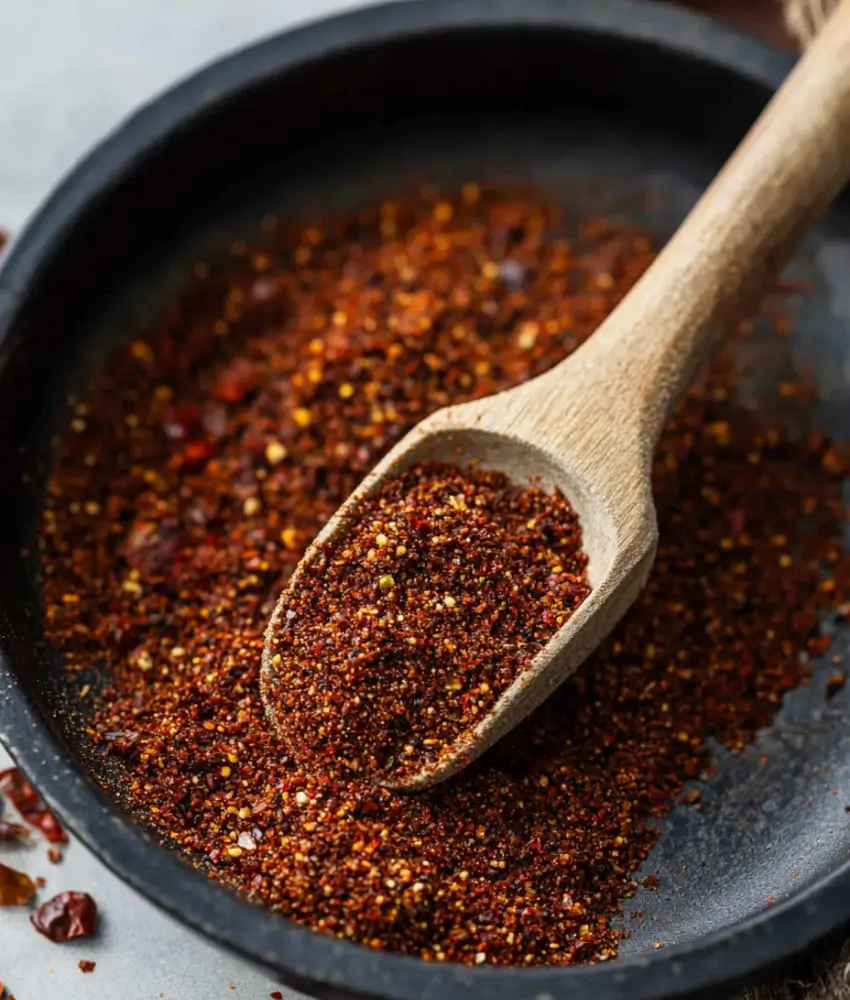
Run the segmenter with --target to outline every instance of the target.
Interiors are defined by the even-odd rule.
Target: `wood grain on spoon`
[[[750,299],[763,289],[809,227],[850,177],[850,0],[845,0],[708,190],[638,284],[585,344],[553,370],[513,390],[433,413],[394,447],[331,519],[308,550],[277,605],[266,634],[262,673],[264,701],[274,724],[278,722],[269,692],[276,678],[268,646],[287,608],[287,595],[321,547],[341,539],[357,519],[360,502],[413,463],[434,459],[459,465],[475,462],[505,472],[518,483],[533,480],[562,489],[581,519],[592,593],[499,699],[489,715],[462,736],[429,768],[404,779],[404,790],[422,789],[454,774],[521,721],[582,663],[621,618],[645,584],[657,546],[657,525],[650,480],[651,459],[659,434],[671,410],[704,362],[711,358]]]

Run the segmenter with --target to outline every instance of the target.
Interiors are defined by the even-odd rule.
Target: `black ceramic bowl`
[[[717,750],[718,773],[703,788],[702,809],[672,813],[647,868],[662,875],[661,887],[635,904],[648,910],[616,962],[591,968],[522,970],[438,965],[369,950],[308,931],[231,895],[148,838],[109,795],[110,778],[82,738],[75,686],[43,639],[37,565],[31,553],[51,434],[64,422],[67,394],[115,343],[151,318],[179,285],[191,260],[220,255],[236,235],[250,237],[264,211],[302,215],[371,201],[416,180],[442,183],[505,175],[534,183],[583,216],[598,211],[633,218],[664,236],[670,233],[788,71],[789,58],[731,30],[671,8],[622,0],[435,0],[366,10],[269,40],[210,67],[146,107],[93,152],[49,199],[7,256],[0,287],[0,737],[68,824],[121,877],[184,923],[278,973],[283,981],[320,996],[460,1000],[501,995],[523,1000],[563,997],[642,1000],[715,992],[765,970],[850,919],[850,857],[848,697],[822,698],[826,664],[816,664],[812,687],[792,694],[752,754],[733,758]],[[850,377],[846,347],[850,324],[850,216],[846,202],[836,206],[795,266],[814,283],[788,350],[804,357],[825,397],[817,418],[831,433],[847,435]]]

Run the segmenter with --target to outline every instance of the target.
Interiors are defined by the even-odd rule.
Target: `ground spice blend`
[[[735,749],[771,720],[784,693],[807,675],[800,654],[825,650],[816,628],[821,611],[847,599],[847,566],[840,550],[842,461],[823,436],[794,434],[736,403],[728,354],[696,386],[662,436],[653,472],[661,535],[657,562],[647,589],[611,639],[519,729],[456,779],[420,796],[401,796],[359,778],[347,765],[312,767],[267,727],[258,687],[262,635],[275,601],[310,539],[386,450],[426,414],[441,406],[510,387],[551,367],[591,334],[653,257],[645,236],[595,221],[563,231],[551,204],[469,186],[456,196],[418,198],[293,231],[267,218],[268,245],[259,250],[237,242],[225,267],[198,266],[195,284],[152,331],[121,350],[79,403],[57,451],[44,511],[42,540],[47,628],[94,703],[91,739],[126,762],[128,800],[146,824],[211,875],[298,922],[342,938],[440,961],[559,965],[612,958],[619,938],[611,923],[658,834],[652,824],[708,765],[704,739],[711,733]],[[788,382],[778,392],[804,414],[812,393]],[[779,316],[775,335],[787,333],[787,317]]]
[[[519,677],[590,591],[577,517],[561,492],[512,485],[502,473],[427,463],[415,465],[386,484],[357,511],[354,526],[299,573],[297,584],[287,590],[270,632],[267,669],[263,678],[277,728],[289,752],[309,766],[330,762],[362,775],[373,774],[396,781],[435,764],[456,739],[484,719],[502,693]]]

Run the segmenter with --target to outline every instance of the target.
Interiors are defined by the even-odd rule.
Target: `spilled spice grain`
[[[451,783],[416,797],[399,796],[337,768],[298,761],[267,727],[258,689],[262,634],[277,598],[310,539],[389,447],[433,409],[510,387],[550,368],[590,335],[653,259],[646,236],[595,220],[564,233],[553,205],[468,185],[458,196],[415,199],[294,229],[280,222],[266,247],[236,244],[223,267],[199,266],[195,283],[152,331],[121,349],[79,402],[57,449],[41,524],[47,628],[71,670],[88,670],[97,707],[90,732],[97,745],[126,764],[126,800],[148,827],[212,876],[299,923],[338,937],[435,960],[532,966],[606,960],[615,955],[620,934],[610,923],[636,888],[632,877],[658,838],[657,821],[707,765],[706,737],[740,749],[772,718],[785,693],[808,675],[800,654],[824,652],[817,626],[821,612],[850,599],[841,547],[843,462],[821,434],[800,434],[736,401],[731,350],[691,392],[662,436],[653,471],[661,537],[654,574],[637,604],[603,647],[514,734]],[[812,395],[790,385],[779,395],[804,416]]]
[[[363,775],[377,773],[397,780],[436,763],[441,754],[482,719],[590,592],[577,517],[561,492],[514,486],[502,472],[466,470],[434,462],[415,465],[381,487],[357,512],[355,525],[300,572],[297,584],[287,591],[272,627],[264,680],[267,698],[288,751],[310,766],[332,763]]]

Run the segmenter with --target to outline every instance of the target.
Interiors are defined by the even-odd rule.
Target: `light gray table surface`
[[[0,2],[0,226],[18,231],[48,191],[82,154],[142,103],[221,54],[294,24],[360,5],[349,0],[69,0],[44,0],[40,3]],[[0,909],[0,978],[19,1000],[262,1000],[279,987],[264,975],[192,935],[127,888],[79,843],[71,843],[60,866],[47,862],[44,842],[35,837],[31,849],[0,849],[0,860],[48,879],[41,898],[66,889],[86,890],[97,900],[102,917],[97,938],[55,945],[33,931],[25,908]],[[96,972],[85,976],[76,965],[81,957],[96,961]],[[0,747],[0,770],[10,760]]]

